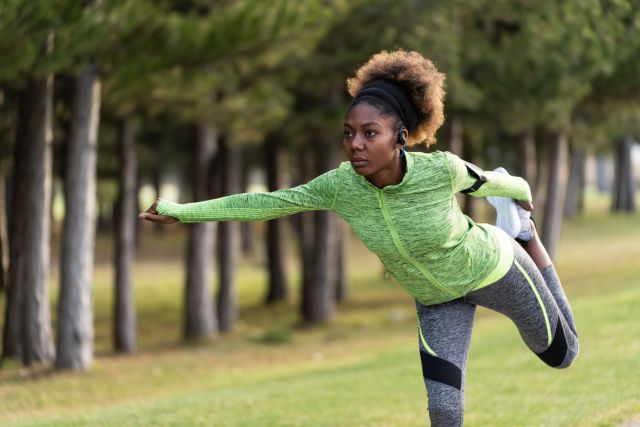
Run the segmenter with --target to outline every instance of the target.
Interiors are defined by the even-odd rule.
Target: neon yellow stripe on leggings
[[[418,325],[420,338],[423,345],[427,352],[433,356],[437,356],[437,355],[428,345],[423,335],[419,320],[418,318]]]
[[[552,341],[552,336],[548,316],[546,310],[539,294],[534,284],[529,276],[523,268],[518,262],[517,260],[514,260],[515,264],[520,271],[524,276],[527,281],[531,287],[542,310],[545,321],[548,337],[548,346],[550,346]]]

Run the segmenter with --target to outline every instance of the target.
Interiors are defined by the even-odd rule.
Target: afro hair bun
[[[444,120],[445,75],[439,72],[431,61],[425,58],[420,53],[413,51],[397,50],[392,52],[382,51],[372,56],[367,63],[357,69],[355,76],[347,80],[347,90],[351,97],[355,97],[362,87],[374,80],[383,79],[396,82],[406,90],[418,113],[418,122],[416,128],[409,136],[407,145],[412,146],[423,143],[429,146],[436,142],[435,134],[438,128],[443,124]]]

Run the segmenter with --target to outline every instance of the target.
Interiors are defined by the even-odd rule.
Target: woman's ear
[[[396,142],[397,144],[402,146],[403,148],[406,144],[406,143],[408,136],[408,131],[405,127],[401,125],[398,131],[397,141]]]

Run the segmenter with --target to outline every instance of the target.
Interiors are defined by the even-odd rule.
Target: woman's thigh
[[[577,338],[568,326],[542,276],[535,264],[522,248],[514,244],[515,259],[511,268],[505,276],[496,283],[472,292],[464,297],[465,301],[492,309],[509,317],[515,324],[528,347],[550,366],[559,367],[570,364],[577,354],[578,348]]]

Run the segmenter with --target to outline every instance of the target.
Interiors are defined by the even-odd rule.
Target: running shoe
[[[496,210],[496,226],[506,232],[511,238],[518,238],[523,231],[523,224],[529,228],[529,234],[531,233],[529,221],[525,214],[530,214],[512,199],[507,197],[497,196],[487,196],[486,199]],[[509,175],[505,168],[499,167],[493,171]]]

